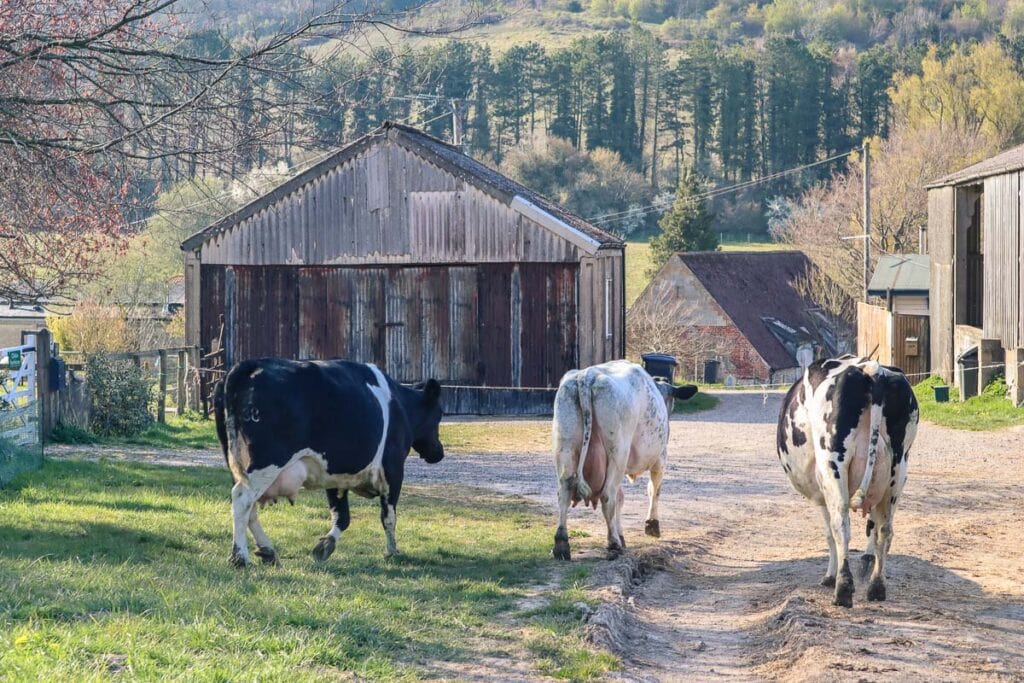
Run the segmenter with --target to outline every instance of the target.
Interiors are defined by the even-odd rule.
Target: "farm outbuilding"
[[[186,326],[188,342],[209,351],[221,338],[227,364],[251,357],[343,358],[376,363],[399,381],[412,382],[432,377],[451,385],[506,387],[553,387],[567,370],[624,355],[624,243],[450,146],[415,129],[396,124],[386,124],[185,241],[186,285]]]
[[[681,357],[684,376],[714,381],[703,377],[705,363],[716,363],[719,381],[730,376],[740,383],[784,383],[794,381],[814,358],[848,350],[849,341],[835,319],[802,292],[799,282],[808,276],[812,265],[803,252],[791,251],[747,252],[681,252],[670,257],[629,311],[632,352],[667,351]]]
[[[1024,179],[1024,149],[1022,145],[963,169],[929,185],[927,242],[930,259],[931,355],[934,372],[959,385],[958,359],[980,364],[979,371],[965,374],[975,386],[961,386],[961,394],[972,394],[983,388],[993,376],[1005,373],[1015,404],[1024,403],[1024,298],[1021,291],[1024,275],[1024,231],[1021,227],[1021,192]]]

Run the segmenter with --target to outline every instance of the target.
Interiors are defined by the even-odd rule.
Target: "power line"
[[[751,187],[811,168],[847,157],[859,151],[855,149],[831,157],[774,173],[732,185],[713,189],[694,196],[689,201],[697,201],[720,196]],[[672,199],[642,207],[604,214],[588,220],[591,224],[599,225],[606,222],[612,222],[623,217],[631,215],[643,215],[672,206],[675,201],[674,196]]]

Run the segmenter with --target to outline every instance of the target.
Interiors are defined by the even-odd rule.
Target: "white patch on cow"
[[[393,556],[399,553],[395,539],[396,523],[396,513],[393,505],[387,504],[387,513],[383,521],[383,525],[385,530],[387,546],[387,556]]]

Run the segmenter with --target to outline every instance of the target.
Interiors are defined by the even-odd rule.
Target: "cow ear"
[[[441,385],[436,379],[429,379],[424,383],[423,388],[424,397],[427,401],[432,403],[435,402],[439,399],[441,391]]]
[[[691,398],[698,393],[698,388],[693,385],[682,385],[684,386],[673,387],[672,394],[675,399],[682,400],[686,400]]]

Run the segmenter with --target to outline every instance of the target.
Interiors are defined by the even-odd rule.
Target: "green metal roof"
[[[890,291],[897,294],[929,294],[930,264],[928,255],[909,254],[907,255],[884,255],[879,258],[874,272],[869,283],[868,294],[884,297]]]

